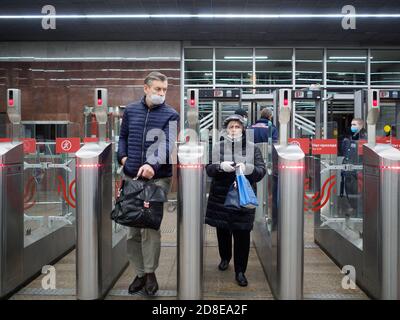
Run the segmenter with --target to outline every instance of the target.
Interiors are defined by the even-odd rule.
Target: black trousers
[[[232,235],[234,240],[234,265],[235,273],[241,272],[245,273],[247,267],[248,259],[250,248],[250,230],[236,230],[232,231],[225,229],[217,228],[217,233],[219,253],[222,260],[226,260],[230,261],[232,257]]]

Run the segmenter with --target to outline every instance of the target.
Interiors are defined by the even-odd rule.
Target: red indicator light
[[[201,164],[180,164],[179,163],[178,168],[185,169],[202,169],[203,167],[203,165]]]
[[[99,168],[103,165],[99,164],[78,164],[77,167],[80,168]]]
[[[9,99],[9,106],[14,106],[14,100],[13,99]]]
[[[302,165],[281,165],[277,168],[282,169],[286,169],[299,170],[303,170],[304,168],[304,166]]]
[[[102,99],[98,99],[98,105],[101,105],[102,103]]]
[[[196,100],[192,99],[190,100],[190,104],[192,107],[195,106],[195,101]]]
[[[373,106],[376,107],[378,106],[378,101],[377,100],[373,100]]]
[[[0,168],[4,168],[8,165],[3,164],[0,164]]]
[[[383,170],[400,170],[400,166],[380,166],[380,169]]]
[[[288,99],[284,99],[284,105],[287,106],[288,104]]]

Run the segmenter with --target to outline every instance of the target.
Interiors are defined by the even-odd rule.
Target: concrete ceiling
[[[356,30],[343,30],[340,18],[274,19],[207,19],[189,18],[183,19],[165,18],[157,19],[127,19],[65,20],[57,19],[56,30],[42,30],[40,19],[0,20],[0,41],[65,40],[154,40],[189,41],[193,44],[209,45],[228,44],[226,45],[299,46],[400,46],[400,18],[357,18]],[[358,13],[400,13],[400,1],[377,1],[361,0],[357,1],[319,0],[275,0],[271,1],[261,0],[137,0],[93,0],[87,1],[63,0],[61,1],[51,1],[59,14],[205,14],[286,14],[291,13],[340,14],[343,6],[350,4],[354,6]],[[47,5],[49,1],[22,0],[17,2],[13,0],[2,0],[0,15],[14,14],[19,15],[33,14],[40,15],[42,6]]]

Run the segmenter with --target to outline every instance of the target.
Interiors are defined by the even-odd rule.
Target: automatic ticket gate
[[[184,142],[178,143],[178,168],[177,172],[179,181],[178,186],[178,232],[177,282],[178,299],[202,299],[203,295],[203,262],[204,218],[206,198],[205,197],[205,179],[204,164],[207,159],[207,144],[199,140],[198,89],[188,89],[188,104],[186,110],[186,116],[189,127],[184,132]]]
[[[24,153],[20,123],[21,117],[21,91],[17,89],[7,89],[7,113],[11,123],[12,135],[12,142],[0,142],[0,244],[0,297],[5,297],[11,294],[40,273],[47,266],[60,258],[75,247],[75,230],[73,217],[68,224],[61,224],[51,229],[43,227],[28,235],[24,234]]]
[[[399,230],[400,206],[400,150],[385,144],[376,144],[376,125],[378,121],[380,109],[379,90],[368,90],[367,104],[368,108],[367,122],[368,126],[368,143],[363,146],[363,172],[364,176],[363,197],[365,211],[364,220],[364,268],[363,273],[364,285],[372,295],[381,299],[400,299],[400,234]]]
[[[16,89],[7,89],[7,96],[8,100],[7,107],[7,113],[12,125],[12,142],[4,142],[0,143],[0,203],[1,207],[0,218],[0,295],[4,296],[23,283],[23,250],[24,246],[23,221],[24,217],[23,212],[24,195],[23,192],[23,162],[24,158],[23,145],[18,139],[19,128],[21,117],[21,111],[20,90]]]
[[[113,150],[111,142],[106,142],[107,102],[107,89],[95,89],[95,112],[99,127],[99,141],[85,144],[76,154],[77,166],[76,172],[77,190],[77,248],[76,253],[77,299],[88,300],[103,298],[126,267],[128,263],[126,252],[126,235],[118,237],[113,231],[110,216],[112,209],[112,156]]]
[[[360,242],[355,243],[347,234],[351,235],[350,230],[343,234],[343,230],[348,230],[347,223],[351,221],[351,217],[344,218],[343,224],[339,226],[335,224],[320,226],[319,211],[316,215],[315,242],[341,267],[345,266],[350,270],[355,270],[349,274],[352,281],[357,283],[367,294],[376,299],[400,299],[400,260],[399,253],[400,237],[399,232],[400,202],[400,151],[388,144],[376,143],[376,128],[380,115],[380,108],[382,100],[386,96],[381,94],[379,90],[371,89],[356,93],[358,110],[365,112],[367,120],[367,126],[368,142],[362,146],[363,153],[362,158],[362,200],[363,216],[361,223]]]
[[[253,236],[256,249],[274,296],[280,299],[303,299],[303,278],[304,240],[303,233],[304,229],[303,202],[305,155],[299,146],[292,144],[288,144],[288,127],[291,111],[292,91],[288,89],[280,89],[275,96],[278,100],[279,124],[279,130],[280,138],[279,143],[272,146],[272,172],[266,177],[269,181],[258,183],[262,190],[257,191],[264,193],[267,185],[267,195],[263,194],[265,205],[260,205],[257,209]],[[268,148],[263,146],[264,151]]]

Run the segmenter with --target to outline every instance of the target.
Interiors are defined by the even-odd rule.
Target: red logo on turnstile
[[[25,138],[24,137],[23,142],[24,153],[36,153],[36,139],[30,138]]]
[[[56,153],[74,153],[80,149],[80,139],[79,137],[75,137],[73,138],[56,138]]]
[[[309,190],[310,185],[310,179],[305,179],[304,188],[304,211],[311,210],[315,212],[319,210],[325,206],[328,202],[331,196],[332,190],[333,188],[333,192],[337,192],[335,187],[336,183],[336,175],[332,175],[323,184],[321,192],[318,191],[310,197],[305,193]]]
[[[67,190],[65,181],[61,175],[60,174],[57,178],[59,183],[57,188],[58,194],[60,194],[62,188],[62,195],[67,204],[73,208],[76,208],[76,197],[75,199],[76,191],[76,181],[74,178],[69,185],[69,186],[68,190]]]
[[[24,188],[24,209],[25,211],[29,209],[34,206],[36,202],[34,198],[36,193],[36,182],[34,177],[32,176],[31,176],[28,181]]]
[[[289,138],[288,140],[289,144],[295,144],[299,146],[305,154],[309,154],[310,146],[310,140],[307,138]]]

